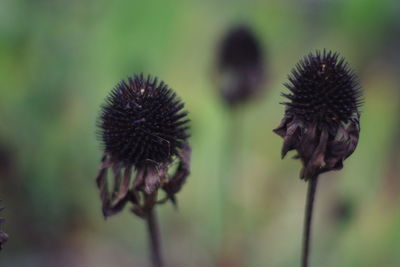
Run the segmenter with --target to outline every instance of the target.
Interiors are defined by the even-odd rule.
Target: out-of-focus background
[[[284,107],[279,104],[288,73],[300,58],[311,51],[325,48],[337,51],[347,59],[360,78],[365,95],[365,104],[362,109],[360,142],[357,150],[346,162],[343,171],[325,174],[321,177],[315,213],[312,259],[313,266],[336,267],[396,267],[400,266],[400,51],[400,1],[339,0],[203,1],[94,1],[0,0],[0,197],[6,208],[0,215],[7,220],[0,228],[11,236],[0,255],[0,267],[63,267],[148,266],[146,226],[144,222],[126,210],[119,215],[103,221],[95,180],[102,152],[96,133],[96,120],[105,97],[119,80],[137,72],[150,73],[159,77],[177,92],[190,112],[193,156],[192,174],[178,197],[179,209],[175,210],[169,203],[158,208],[164,253],[168,266],[204,266],[245,267],[260,266],[287,267],[299,265],[306,184],[298,178],[300,162],[288,158],[280,160],[281,138],[271,132],[283,116]],[[246,24],[255,32],[265,51],[267,77],[265,92],[233,112],[224,105],[212,79],[215,68],[216,48],[227,31],[237,24]]]

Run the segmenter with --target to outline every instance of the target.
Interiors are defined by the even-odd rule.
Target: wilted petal
[[[328,138],[329,136],[327,131],[325,130],[324,129],[319,137],[319,143],[318,145],[313,152],[313,153],[309,161],[308,161],[304,171],[303,178],[307,180],[313,178],[314,178],[319,175],[321,171],[325,164],[325,156],[327,145]]]
[[[97,186],[100,192],[100,197],[102,204],[103,215],[106,217],[106,212],[107,208],[109,205],[109,196],[107,180],[107,169],[109,168],[110,164],[107,155],[104,155],[102,159],[101,167],[100,168],[96,181]]]
[[[298,153],[300,158],[303,163],[303,167],[304,165],[306,167],[313,154],[315,149],[319,142],[317,134],[317,129],[316,124],[312,123],[314,124],[307,125],[307,127],[302,129],[300,137],[299,144],[297,148]]]
[[[280,124],[277,128],[272,131],[277,134],[283,138],[285,137],[287,129],[289,122],[291,119],[291,117],[290,117],[285,114],[284,118],[282,119]]]
[[[353,153],[356,147],[358,142],[359,132],[359,128],[358,119],[349,121],[351,122],[347,125],[343,125],[339,126],[336,137],[328,146],[327,167],[333,170],[340,170],[343,166],[343,161]]]
[[[112,207],[117,206],[119,202],[126,198],[129,188],[130,181],[131,177],[132,169],[131,167],[126,167],[125,169],[124,176],[122,182],[120,181],[116,191],[113,194],[114,197],[113,198],[111,205]]]
[[[348,147],[345,158],[349,157],[355,150],[357,146],[358,142],[360,129],[359,122],[359,115],[357,115],[357,117],[350,121],[350,123],[347,129],[348,137],[349,135]]]
[[[167,181],[163,187],[164,191],[165,191],[170,199],[174,202],[174,195],[178,192],[179,192],[184,183],[185,183],[186,179],[190,173],[191,150],[190,146],[186,144],[183,148],[181,152],[179,157],[180,159],[179,165],[173,177]]]
[[[133,185],[134,190],[139,189],[143,186],[144,186],[145,177],[146,173],[146,169],[144,168],[140,168],[142,169],[137,170],[136,176]]]
[[[146,173],[144,184],[144,191],[149,195],[153,194],[159,187],[160,185],[160,177],[158,172],[156,168],[154,167],[148,167]]]
[[[296,148],[298,145],[301,130],[298,123],[294,122],[293,122],[291,123],[290,123],[288,128],[287,129],[286,134],[284,137],[284,141],[281,153],[281,157],[284,158],[288,151],[289,151]]]
[[[122,199],[121,199],[117,202],[115,202],[113,206],[109,205],[103,207],[103,214],[105,218],[115,215],[122,211],[123,207],[124,208],[128,201],[129,200],[127,196],[126,196]]]

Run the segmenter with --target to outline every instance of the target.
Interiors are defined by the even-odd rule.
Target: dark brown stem
[[[311,233],[312,219],[314,203],[314,200],[317,187],[318,180],[318,176],[310,179],[309,180],[307,197],[305,211],[304,225],[303,238],[302,262],[302,267],[308,267],[309,265],[308,263],[309,259],[311,239]]]
[[[150,255],[153,267],[163,267],[164,265],[162,260],[160,244],[160,237],[158,225],[156,216],[154,208],[151,208],[147,213],[147,222],[150,241]]]

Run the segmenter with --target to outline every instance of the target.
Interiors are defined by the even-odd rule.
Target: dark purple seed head
[[[151,164],[158,164],[171,162],[173,156],[177,155],[188,137],[188,125],[187,112],[183,110],[184,105],[172,90],[164,82],[158,82],[156,78],[149,76],[145,78],[141,75],[135,75],[126,81],[122,81],[115,87],[107,98],[105,103],[102,107],[102,111],[99,123],[100,132],[100,136],[104,145],[105,152],[111,157],[114,162],[119,162],[126,166],[134,166],[138,168]]]
[[[290,90],[290,94],[282,94],[291,101],[285,103],[288,112],[292,113],[306,121],[315,121],[321,126],[330,126],[335,125],[339,122],[348,122],[351,117],[357,112],[361,104],[361,92],[358,79],[343,58],[339,58],[338,53],[326,52],[324,49],[323,53],[318,51],[305,57],[298,63],[289,76],[289,82],[284,85]]]

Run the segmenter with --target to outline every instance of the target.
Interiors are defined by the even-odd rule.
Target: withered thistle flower
[[[223,98],[228,105],[232,107],[247,100],[258,93],[262,88],[265,77],[264,68],[264,54],[260,43],[258,39],[250,29],[246,26],[239,26],[231,30],[224,38],[219,48],[218,55],[217,69],[218,73],[217,85]]]
[[[282,158],[291,150],[296,150],[299,155],[295,156],[302,161],[303,167],[299,178],[307,180],[315,177],[324,172],[332,170],[338,170],[342,168],[344,159],[351,155],[356,148],[360,131],[359,122],[360,114],[358,110],[361,104],[361,92],[358,79],[343,58],[339,59],[338,54],[324,51],[323,53],[310,54],[298,63],[289,77],[290,82],[284,85],[290,90],[290,94],[282,94],[291,101],[284,103],[286,107],[284,118],[274,132],[284,138],[282,153]]]
[[[153,211],[155,204],[165,203],[168,199],[175,203],[175,194],[180,190],[190,172],[190,148],[187,141],[188,137],[188,125],[187,112],[183,110],[184,105],[167,85],[150,76],[137,75],[122,81],[114,88],[103,106],[99,122],[100,136],[104,146],[104,154],[97,181],[101,196],[103,213],[106,218],[121,211],[129,201],[132,205],[132,211],[142,218],[147,219],[153,247],[153,260],[154,266],[161,266],[158,236]],[[107,169],[112,169],[114,183],[111,194],[107,185]],[[168,170],[174,160],[178,160],[178,166],[174,174],[170,176]],[[157,196],[159,188],[166,192],[166,198],[159,200]],[[131,173],[135,171],[135,180],[131,182]]]
[[[8,240],[8,235],[5,233],[1,231],[0,232],[0,250],[2,250],[3,246]],[[5,221],[3,217],[2,219],[0,216],[0,225]],[[1,211],[5,208],[1,206],[0,207],[0,211]]]
[[[284,85],[291,91],[282,95],[290,101],[283,103],[286,107],[284,117],[280,125],[273,131],[285,139],[282,149],[282,158],[286,155],[288,151],[295,150],[298,154],[294,157],[301,160],[303,167],[300,173],[300,178],[310,182],[306,206],[306,211],[303,254],[303,266],[308,266],[308,257],[312,212],[314,195],[316,190],[318,175],[331,170],[340,170],[343,166],[343,161],[353,153],[358,142],[360,128],[359,124],[361,99],[362,94],[357,77],[342,57],[341,59],[337,53],[327,52],[324,50],[321,54],[318,50],[315,54],[310,54],[298,63],[289,77],[289,83]]]

